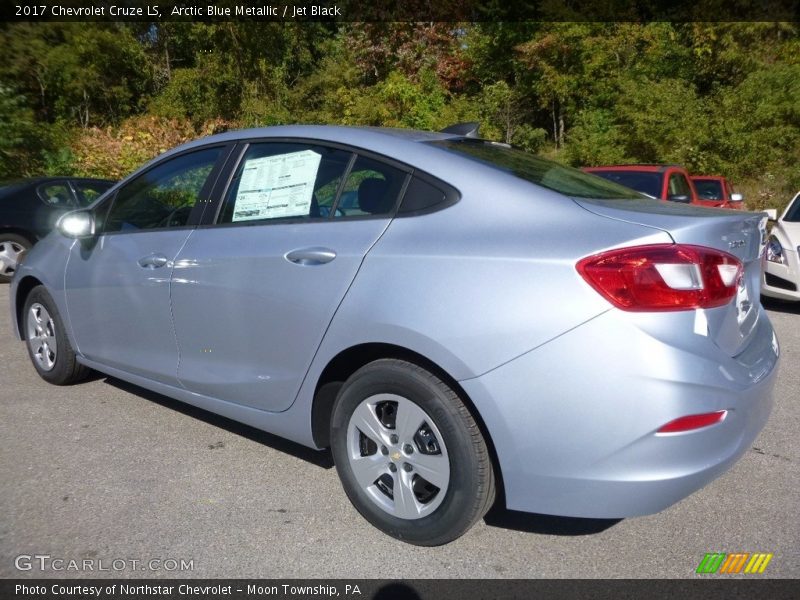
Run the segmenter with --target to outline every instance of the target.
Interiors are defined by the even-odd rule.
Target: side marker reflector
[[[656,433],[679,433],[699,429],[713,425],[723,421],[727,414],[727,410],[716,411],[716,412],[692,415],[685,416],[674,420],[666,424],[659,429]]]

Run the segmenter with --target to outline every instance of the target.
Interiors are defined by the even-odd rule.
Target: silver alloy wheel
[[[30,307],[27,317],[27,339],[32,355],[42,370],[49,371],[54,368],[57,356],[57,345],[54,322],[46,308],[41,303],[33,303]]]
[[[0,276],[10,277],[15,273],[19,260],[21,254],[25,251],[25,247],[17,242],[9,240],[0,240]]]
[[[395,517],[412,520],[428,516],[437,509],[446,496],[450,479],[450,467],[448,453],[441,434],[431,418],[417,404],[406,398],[392,394],[377,394],[361,402],[350,417],[347,433],[347,453],[351,470],[359,486],[377,506]]]

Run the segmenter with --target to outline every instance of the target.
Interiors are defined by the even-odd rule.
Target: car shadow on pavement
[[[325,469],[335,467],[330,450],[317,451],[246,425],[112,377],[98,375],[97,379],[128,393],[133,394],[164,407],[207,423],[310,463]],[[579,536],[597,534],[617,524],[623,519],[596,519],[552,516],[509,510],[503,507],[504,502],[501,496],[483,519],[488,526],[531,533],[561,536]]]
[[[519,531],[529,533],[560,536],[582,536],[600,533],[619,523],[623,519],[599,519],[568,517],[562,517],[508,510],[497,503],[484,517],[484,521],[488,526]]]
[[[335,467],[330,450],[318,451],[312,449],[227,418],[137,386],[112,377],[105,377],[104,382],[128,393],[134,394],[164,407],[202,421],[253,441],[267,446],[325,469],[329,469]]]
[[[800,314],[800,302],[794,302],[786,301],[765,297],[762,296],[761,301],[763,306],[768,310],[790,314]]]

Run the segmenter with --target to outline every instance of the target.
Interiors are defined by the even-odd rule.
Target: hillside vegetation
[[[219,23],[105,23],[0,24],[0,180],[42,174],[70,174],[120,178],[145,161],[183,141],[230,128],[295,123],[394,126],[436,130],[459,121],[479,120],[482,136],[502,140],[573,166],[628,162],[674,162],[686,165],[694,173],[727,175],[746,196],[749,209],[784,205],[800,185],[800,40],[797,23],[384,23],[300,24],[227,22]]]

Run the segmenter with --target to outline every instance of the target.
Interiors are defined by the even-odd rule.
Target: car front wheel
[[[382,359],[362,367],[348,379],[338,395],[331,422],[331,446],[338,473],[348,496],[359,512],[375,526],[393,537],[413,544],[431,546],[443,544],[458,538],[486,513],[494,500],[495,488],[492,466],[486,443],[474,418],[457,394],[439,378],[419,366],[402,360]]]
[[[28,351],[32,363],[39,375],[48,382],[58,385],[65,385],[77,382],[85,378],[90,370],[79,363],[67,337],[62,319],[54,302],[44,286],[40,285],[32,289],[25,302],[23,327]]]

